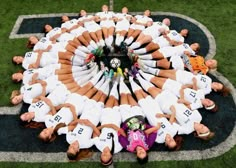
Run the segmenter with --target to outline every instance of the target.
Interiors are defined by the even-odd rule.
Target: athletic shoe
[[[119,67],[117,69],[117,74],[121,76],[122,78],[124,75],[122,69]]]
[[[95,60],[95,56],[91,53],[89,54],[88,54],[85,60],[85,63],[89,63],[90,61]]]
[[[111,80],[112,79],[114,75],[114,70],[112,69],[110,69],[108,76]]]
[[[135,78],[138,73],[139,73],[137,68],[134,66],[132,66],[131,69],[131,76]]]

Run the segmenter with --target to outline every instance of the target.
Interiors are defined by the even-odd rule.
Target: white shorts
[[[184,70],[184,64],[182,58],[178,56],[173,56],[170,58],[170,62],[172,62],[172,65],[173,69],[178,70]]]
[[[43,67],[44,67],[51,64],[58,64],[59,59],[58,54],[53,52],[48,52],[51,54],[45,55],[43,53],[40,61],[40,66]]]
[[[159,45],[160,48],[167,47],[168,46],[169,48],[170,44],[166,39],[158,37],[159,38],[155,38],[152,42]]]
[[[164,90],[169,90],[170,91],[175,95],[179,97],[180,93],[179,92],[182,86],[179,82],[176,81],[171,79],[167,79],[162,88]]]
[[[121,121],[121,116],[119,110],[119,108],[117,107],[113,107],[115,108],[104,108],[102,111],[101,117],[100,119],[101,125],[108,124],[113,124],[119,127],[120,127]]]
[[[140,115],[144,117],[145,117],[143,111],[142,113],[142,109],[138,106],[133,106],[131,107],[130,105],[124,104],[126,105],[120,105],[120,110],[122,121],[123,122],[124,122],[128,119],[135,116]]]
[[[162,53],[164,57],[165,58],[172,57],[170,56],[175,56],[175,52],[172,48],[174,47],[162,47],[164,48],[160,48],[158,51]]]
[[[82,35],[85,31],[87,31],[84,27],[80,26],[80,27],[71,31],[70,33],[76,37],[78,37]]]
[[[151,36],[152,39],[154,39],[158,37],[159,37],[160,33],[158,33],[158,30],[154,30],[153,27],[150,27],[146,28],[144,31],[143,29],[143,34],[147,36]]]
[[[105,27],[103,28],[108,28],[115,27],[115,25],[114,21],[108,20],[104,21],[101,21],[100,24],[101,28]]]
[[[117,32],[118,31],[128,31],[128,30],[130,26],[130,25],[129,21],[121,21],[117,22],[115,31]]]
[[[146,27],[142,25],[132,24],[131,23],[130,29],[139,30],[144,30],[145,28]]]
[[[84,59],[80,57],[75,55],[76,56],[73,56],[71,61],[73,66],[75,65],[76,66],[80,66],[85,65],[85,60]]]
[[[98,24],[88,24],[90,25],[85,25],[85,28],[90,32],[95,32],[102,29],[101,28]]]
[[[189,84],[193,84],[192,80],[193,78],[193,74],[190,72],[185,71],[181,70],[177,70],[176,73],[176,81],[177,81],[182,84],[184,85]]]

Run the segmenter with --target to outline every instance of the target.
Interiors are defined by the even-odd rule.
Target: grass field
[[[192,17],[207,27],[214,36],[216,40],[217,52],[215,57],[218,61],[218,71],[222,73],[226,77],[236,86],[236,47],[235,49],[236,35],[236,16],[235,18],[236,5],[235,0],[194,0],[196,1],[188,0],[137,0],[114,0],[114,10],[119,11],[123,6],[127,6],[132,11],[143,11],[148,8],[152,11],[165,11],[179,13]],[[25,46],[26,42],[26,39],[10,39],[8,38],[18,16],[20,15],[56,13],[74,13],[83,8],[90,12],[95,12],[99,11],[102,4],[108,4],[108,0],[44,0],[2,0],[0,7],[0,38],[0,91],[1,99],[0,106],[9,106],[9,98],[10,94],[13,89],[18,89],[20,85],[11,83],[11,74],[21,67],[19,67],[12,65],[11,58],[15,55],[23,55],[27,50]],[[181,161],[159,162],[152,162],[147,165],[147,167],[228,167],[233,167],[234,163],[236,160],[236,147],[225,154],[217,158],[199,161]],[[91,163],[82,163],[58,164],[54,163],[44,164],[6,163],[1,163],[0,167],[72,167],[99,167],[99,164]],[[135,163],[115,163],[114,167],[139,167],[139,165]]]

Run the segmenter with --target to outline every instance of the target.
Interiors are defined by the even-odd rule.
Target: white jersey
[[[188,44],[184,43],[182,44],[177,46],[171,47],[171,46],[160,48],[158,51],[162,53],[165,58],[172,57],[172,56],[176,56],[180,57],[185,53],[183,52],[187,51],[191,53],[191,55],[195,55],[195,53]]]
[[[193,81],[192,80],[194,76],[194,74],[190,72],[183,70],[177,70],[176,73],[176,81],[177,81],[182,84],[185,85],[189,84],[193,84]]]
[[[122,105],[120,105],[120,110],[122,121],[123,122],[124,122],[128,119],[136,116],[141,116],[145,117],[145,116],[141,108],[142,107],[137,106],[133,106],[131,107],[130,105],[124,104]]]
[[[179,94],[181,87],[182,89],[182,84],[176,81],[171,79],[167,79],[163,85],[162,89],[164,90],[168,90],[170,91],[175,95],[179,97],[181,95]]]
[[[36,52],[26,52],[22,63],[22,67],[25,69],[28,69],[30,64],[34,64],[36,61],[38,57],[38,53]]]
[[[209,76],[205,75],[201,75],[199,74],[194,77],[197,79],[197,88],[199,89],[203,89],[206,96],[206,94],[211,94],[209,93],[213,90],[211,88],[212,80]]]
[[[32,81],[32,79],[33,75],[37,73],[38,74],[36,79],[43,80],[55,74],[55,70],[60,68],[60,64],[51,64],[53,65],[49,65],[43,68],[33,69],[29,69],[25,70],[23,74],[23,78],[22,82],[23,84],[27,84]]]
[[[178,42],[184,42],[184,37],[179,34],[176,30],[170,30],[170,31],[167,35],[168,38],[169,36],[170,40],[172,40]],[[158,37],[153,40],[154,43],[158,44],[160,48],[167,47],[167,46],[171,46],[170,42],[162,35],[163,36]]]
[[[203,106],[201,102],[202,101],[200,100],[205,98],[204,91],[202,89],[196,90],[198,91],[189,88],[185,88],[187,89],[184,89],[184,99],[191,103],[190,105],[191,109],[191,110],[195,110],[199,108],[202,108]]]
[[[32,120],[36,122],[45,122],[45,117],[47,113],[51,110],[50,108],[44,101],[40,100],[40,101],[31,104],[28,109],[29,112],[34,112],[34,118]]]
[[[46,94],[48,94],[52,92],[55,88],[61,84],[62,84],[61,81],[58,80],[58,76],[57,75],[53,75],[49,77],[44,80],[47,84],[46,87]]]
[[[178,129],[178,134],[189,134],[195,131],[194,126],[194,124],[195,122],[200,123],[202,119],[202,117],[200,113],[196,110],[193,111],[187,108],[185,105],[181,104],[175,104],[176,114],[175,119],[176,117],[177,123],[181,126]]]
[[[85,28],[90,32],[95,32],[99,30],[101,30],[101,28],[94,20],[94,16],[92,15],[87,15],[89,16],[84,16],[79,18],[78,21],[82,22],[83,23]],[[86,20],[88,21],[85,21]]]
[[[111,128],[104,127],[101,131],[101,133],[99,137],[94,138],[94,143],[98,149],[102,152],[105,147],[109,147],[111,150],[112,144],[111,132],[114,136],[114,153],[117,153],[121,151],[122,149],[122,147],[120,143],[119,143],[117,131]],[[119,107],[116,107],[112,108],[106,108],[102,111],[101,120],[100,118],[101,125],[108,124],[114,124],[119,127],[120,127],[121,121],[121,116],[119,111]]]
[[[22,86],[21,89],[22,90],[20,90],[23,95],[23,101],[26,103],[31,104],[34,98],[41,95],[43,90],[43,88],[41,84],[39,83],[35,83],[37,84],[29,85],[27,84]]]
[[[72,28],[74,26],[78,25],[78,20],[76,19],[71,19],[71,20],[64,22],[61,26],[61,28],[66,28],[68,30]]]
[[[52,41],[49,40],[49,38],[44,37],[42,38],[37,42],[33,48],[33,51],[40,50],[44,50],[48,48],[48,46],[52,45]]]
[[[119,13],[115,14],[115,16],[118,20],[121,19],[123,20],[117,21],[116,26],[116,31],[121,31],[123,30],[128,31],[128,30],[130,26],[130,20],[132,17],[133,16],[125,13]]]
[[[40,60],[40,67],[44,67],[52,64],[58,64],[59,59],[58,54],[59,53],[48,52],[44,52],[43,51],[42,56]]]
[[[53,105],[53,106],[57,106],[64,103],[69,95],[70,95],[70,91],[67,89],[65,85],[61,84],[57,86],[47,97],[49,99],[50,99]]]
[[[152,22],[153,21],[150,17],[142,15],[136,15],[135,18],[136,18],[136,22],[139,23],[145,24],[149,22]],[[131,24],[130,28],[136,30],[144,30],[145,28],[145,26],[143,25],[141,25],[133,23],[134,24]]]
[[[47,33],[46,36],[48,39],[49,39],[58,34],[61,34],[62,32],[62,31],[60,27],[56,27],[54,28]]]
[[[152,26],[148,27],[144,30],[143,29],[143,34],[146,35],[148,35],[152,37],[152,40],[160,36],[162,30],[161,29],[165,30],[163,31],[168,31],[169,29],[170,28],[161,22],[154,22]]]
[[[105,27],[109,28],[111,27],[115,27],[114,21],[113,20],[109,20],[111,19],[115,16],[114,12],[108,11],[104,12],[100,12],[96,13],[96,17],[97,15],[100,19],[101,17],[100,25],[101,27]],[[106,20],[102,20],[105,18],[106,18]]]

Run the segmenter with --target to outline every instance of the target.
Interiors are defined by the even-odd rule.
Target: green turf
[[[129,7],[130,11],[144,11],[145,9],[149,9],[153,11],[164,11],[180,13],[191,17],[205,25],[215,37],[217,46],[217,51],[216,58],[219,62],[218,71],[225,75],[236,87],[236,57],[235,40],[236,19],[235,15],[236,7],[235,0],[183,0],[128,0],[114,0],[114,10],[119,11],[123,5]],[[48,13],[77,12],[82,8],[84,8],[90,12],[99,11],[102,4],[109,2],[105,0],[42,0],[1,0],[0,11],[0,60],[0,93],[1,97],[0,106],[9,105],[8,100],[10,93],[13,89],[19,88],[19,85],[13,84],[10,80],[10,75],[20,67],[16,67],[11,64],[11,57],[14,55],[20,55],[27,51],[25,47],[26,39],[16,39],[12,40],[8,39],[11,30],[14,25],[18,15]],[[180,161],[158,162],[149,163],[147,167],[210,167],[219,168],[223,167],[228,168],[233,166],[236,159],[236,147],[225,154],[217,158],[199,161]],[[0,163],[0,167],[80,167],[99,167],[99,164],[91,163],[51,164]],[[115,163],[115,167],[141,167],[134,163]]]

